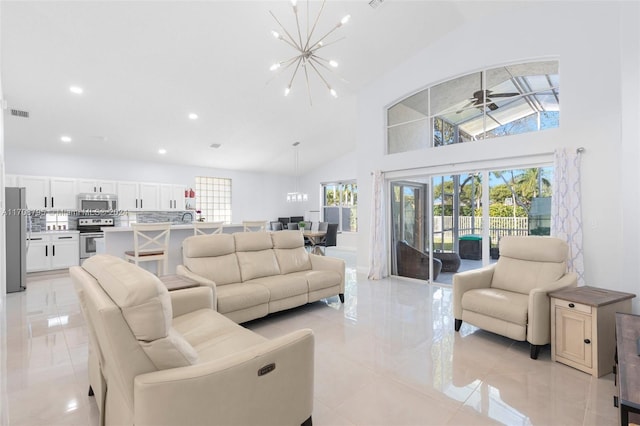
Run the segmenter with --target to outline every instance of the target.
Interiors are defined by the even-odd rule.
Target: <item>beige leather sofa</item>
[[[455,322],[455,330],[459,331],[463,321],[488,331],[520,341],[528,341],[531,345],[531,358],[536,360],[541,346],[548,344],[551,338],[550,323],[550,301],[547,293],[560,289],[577,285],[577,274],[567,272],[568,245],[558,238],[534,236],[506,236],[501,238],[499,246],[500,257],[496,263],[484,268],[453,274],[453,306]]]
[[[91,335],[92,354],[97,360],[90,364],[90,384],[101,389],[96,396],[101,415],[100,423],[108,425],[258,425],[287,425],[310,424],[313,405],[314,339],[311,330],[303,329],[272,340],[268,340],[240,326],[214,310],[212,289],[204,286],[169,292],[156,276],[122,259],[107,255],[97,255],[70,270]]]
[[[214,305],[218,311],[234,321],[240,323],[336,295],[344,302],[344,290],[345,262],[340,259],[310,254],[305,250],[302,232],[288,230],[273,232],[246,232],[188,237],[183,242],[183,265],[177,266],[177,274],[185,276],[211,288],[214,292]]]

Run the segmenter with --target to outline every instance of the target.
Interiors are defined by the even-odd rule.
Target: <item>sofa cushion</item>
[[[287,275],[279,275],[255,279],[248,282],[249,283],[262,285],[267,288],[270,294],[270,301],[283,299],[308,293],[308,286],[306,278],[304,275],[294,274],[289,274]]]
[[[223,314],[263,304],[268,304],[270,296],[268,289],[262,285],[254,284],[237,283],[233,285],[223,286],[217,288],[217,311]]]
[[[192,347],[177,333],[172,328],[172,309],[170,297],[167,289],[157,277],[149,272],[135,265],[117,257],[108,255],[97,255],[88,259],[83,263],[82,267],[95,278],[105,292],[120,309],[127,324],[149,358],[158,369],[171,368],[190,365],[197,362],[197,355]]]
[[[467,311],[472,311],[489,317],[498,318],[502,320],[521,325],[526,325],[528,320],[528,295],[492,288],[483,288],[466,291],[461,300],[463,310]]]
[[[337,271],[325,270],[316,270],[312,271],[305,272],[305,277],[307,280],[309,288],[309,292],[311,292],[335,286],[341,284],[342,279],[341,275]]]
[[[300,247],[304,247],[304,239],[301,231],[296,230],[288,230],[284,231],[275,232],[271,233],[271,237],[273,244],[273,249],[292,249]]]
[[[236,252],[260,251],[273,248],[272,238],[269,232],[240,232],[232,234],[235,240]]]
[[[241,282],[240,268],[236,254],[232,254],[222,255],[214,257],[204,258],[184,258],[183,263],[189,270],[198,275],[215,282],[219,287],[231,283]]]
[[[204,258],[213,257],[231,254],[235,252],[235,240],[231,234],[215,234],[213,235],[200,235],[187,237],[183,242],[183,256],[187,258]]]
[[[521,237],[513,237],[505,236],[500,241],[500,259],[496,264],[491,286],[493,288],[508,290],[524,294],[528,294],[532,289],[545,286],[558,280],[566,273],[566,259],[568,247],[565,242],[557,238],[537,236]]]
[[[242,282],[244,282],[257,278],[275,275],[279,275],[280,271],[279,266],[274,252],[271,248],[266,250],[242,252],[236,252],[240,269],[240,273],[242,278]]]
[[[308,254],[304,247],[297,247],[299,248],[281,249],[274,249],[274,251],[281,273],[284,274],[309,270],[312,268],[311,262]]]
[[[268,341],[263,337],[243,327],[239,327],[236,323],[219,313],[208,309],[202,309],[181,316],[174,319],[174,327],[196,351],[200,363],[220,358],[228,355],[232,355],[249,347]]]

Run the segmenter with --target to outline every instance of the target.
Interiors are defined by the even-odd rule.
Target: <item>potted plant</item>
[[[298,223],[298,228],[303,231],[304,231],[306,224],[304,221],[302,221]]]

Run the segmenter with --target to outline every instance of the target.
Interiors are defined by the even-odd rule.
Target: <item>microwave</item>
[[[117,194],[97,193],[80,193],[77,197],[78,205],[78,210],[88,212],[111,211],[111,214],[117,210]]]

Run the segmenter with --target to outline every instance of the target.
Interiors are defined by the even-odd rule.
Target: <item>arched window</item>
[[[389,108],[387,112],[387,153],[390,154],[530,132],[559,127],[559,61],[538,61],[498,67],[484,70],[460,77],[432,86],[402,100]]]

